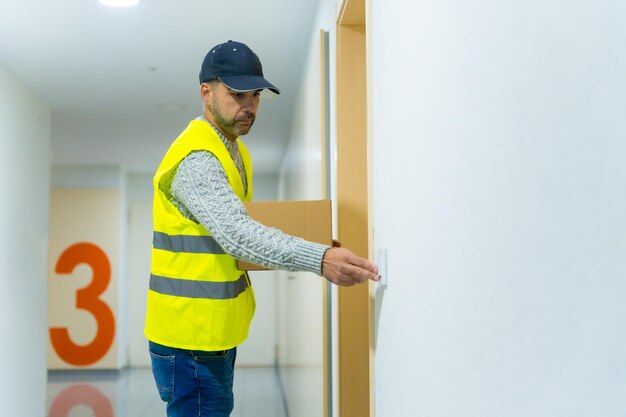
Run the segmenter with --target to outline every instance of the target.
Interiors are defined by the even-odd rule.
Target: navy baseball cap
[[[199,76],[200,83],[202,83],[217,79],[229,88],[233,90],[242,92],[258,90],[266,88],[275,93],[280,95],[280,90],[266,80],[263,76],[262,66],[258,57],[246,44],[230,40],[212,48],[204,58]]]

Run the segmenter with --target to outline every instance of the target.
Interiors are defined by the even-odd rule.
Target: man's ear
[[[205,82],[206,83],[201,83],[200,88],[200,95],[202,99],[203,102],[208,105],[211,104],[213,91],[210,84]]]

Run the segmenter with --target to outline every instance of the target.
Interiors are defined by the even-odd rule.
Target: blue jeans
[[[161,399],[167,403],[167,417],[229,417],[234,407],[233,388],[234,367],[236,356],[236,348],[224,351],[211,352],[195,351],[173,348],[150,342],[149,347],[152,365],[152,370]]]

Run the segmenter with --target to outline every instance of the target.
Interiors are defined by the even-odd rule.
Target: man
[[[150,285],[145,333],[148,339],[154,377],[162,400],[167,402],[167,417],[228,417],[233,409],[233,373],[237,346],[245,340],[255,307],[254,295],[247,275],[238,269],[236,260],[241,259],[271,268],[314,272],[339,285],[350,285],[378,279],[377,266],[345,249],[312,243],[264,226],[249,218],[242,203],[252,198],[252,176],[250,155],[238,136],[247,134],[253,125],[263,88],[279,94],[279,90],[264,78],[260,61],[251,49],[243,43],[229,41],[211,48],[203,61],[200,74],[200,93],[204,106],[204,115],[192,121],[173,143],[163,159],[154,177],[154,234]]]

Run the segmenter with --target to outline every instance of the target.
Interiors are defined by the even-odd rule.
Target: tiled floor
[[[146,368],[135,368],[118,371],[62,371],[49,373],[47,388],[47,417],[165,417],[165,408],[158,396],[150,370]],[[285,417],[284,406],[279,383],[273,368],[236,368],[235,379],[235,408],[231,417]]]

